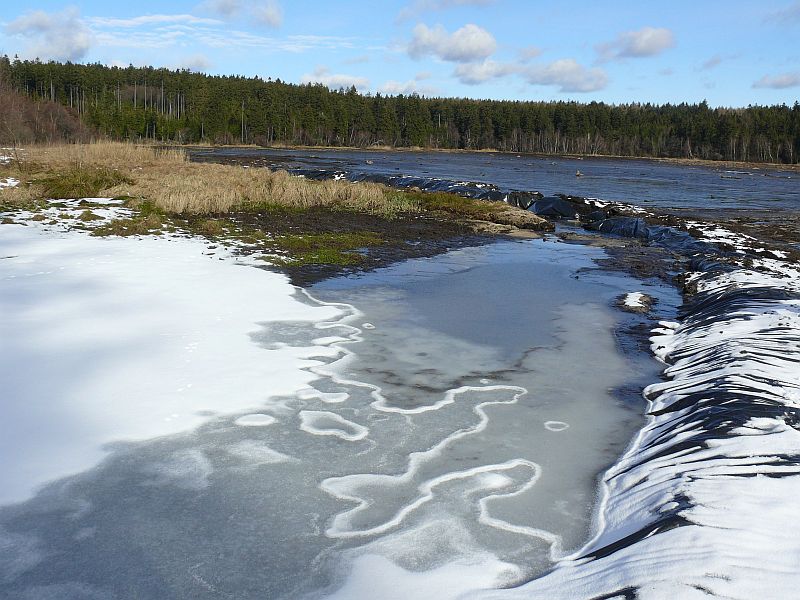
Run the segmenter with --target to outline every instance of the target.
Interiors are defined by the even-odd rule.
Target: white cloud
[[[488,59],[478,63],[473,63],[459,64],[454,71],[454,75],[458,78],[460,82],[469,85],[476,85],[514,73],[518,72],[519,68],[511,64],[501,63]]]
[[[453,8],[469,6],[475,6],[479,7],[494,4],[496,0],[417,0],[409,5],[403,8],[398,15],[398,20],[403,20],[411,18],[424,12],[433,11],[439,11]]]
[[[588,69],[572,59],[561,59],[547,65],[529,67],[525,73],[525,77],[528,82],[535,85],[551,85],[558,86],[560,92],[590,92],[600,90],[607,86],[608,80],[606,73],[602,69],[596,68]]]
[[[360,90],[366,90],[370,84],[368,78],[346,74],[337,74],[331,73],[327,67],[322,66],[316,68],[313,74],[304,74],[301,79],[301,83],[320,83],[332,89],[349,88],[353,86]]]
[[[533,59],[537,57],[542,54],[542,49],[538,47],[534,46],[529,46],[519,50],[520,62],[526,63]]]
[[[794,72],[774,76],[766,75],[762,77],[751,85],[754,88],[785,89],[795,87],[800,87],[800,72]]]
[[[381,93],[389,95],[397,95],[402,94],[407,95],[416,94],[424,96],[430,96],[438,94],[439,90],[433,86],[421,85],[419,79],[416,79],[404,82],[390,80],[384,83],[378,90]]]
[[[283,21],[283,13],[280,5],[275,0],[268,0],[252,4],[251,9],[253,16],[257,22],[265,26],[273,28],[277,28],[281,26]]]
[[[212,64],[210,60],[205,55],[199,54],[186,57],[179,61],[177,67],[181,69],[186,69],[197,72],[203,72],[208,71]]]
[[[249,1],[237,0],[206,0],[199,8],[209,11],[229,20],[243,17],[249,17],[257,23],[272,28],[277,28],[281,26],[283,21],[283,11],[277,0],[253,0]]]
[[[166,25],[178,25],[182,24],[195,25],[222,25],[222,21],[206,18],[197,17],[189,14],[156,14],[152,15],[146,15],[124,19],[120,18],[94,17],[90,17],[85,20],[93,27],[118,28],[134,28],[149,25],[153,26]]]
[[[241,12],[242,8],[241,0],[208,0],[200,6],[203,8],[227,18],[231,18],[236,16]]]
[[[370,62],[370,55],[364,54],[345,59],[343,62],[346,64],[351,65],[364,64]]]
[[[495,39],[488,31],[474,24],[468,24],[450,34],[440,25],[430,28],[423,24],[418,24],[413,31],[413,37],[407,49],[410,56],[416,59],[429,55],[435,56],[443,60],[453,62],[471,62],[484,59],[493,54],[497,46]]]
[[[63,11],[54,13],[47,13],[41,10],[28,13],[9,23],[5,28],[8,34],[24,38],[29,42],[26,52],[30,55],[44,59],[78,61],[84,57],[90,48],[92,41],[91,33],[85,23],[81,19],[76,8],[68,8]]]
[[[599,62],[628,58],[641,58],[657,55],[675,45],[674,35],[671,30],[664,28],[645,27],[640,30],[620,33],[614,41],[598,45],[596,49],[599,55]]]

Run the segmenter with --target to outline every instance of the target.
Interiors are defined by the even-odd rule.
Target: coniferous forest
[[[83,138],[92,134],[118,139],[149,139],[167,142],[227,144],[414,147],[543,153],[662,157],[785,163],[797,163],[800,152],[800,104],[738,108],[710,108],[707,103],[671,105],[509,101],[360,94],[354,89],[331,90],[320,84],[299,84],[235,76],[209,76],[192,71],[16,60],[0,56],[0,141],[6,144]]]

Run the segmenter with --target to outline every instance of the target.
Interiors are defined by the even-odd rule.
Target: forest
[[[493,150],[530,153],[657,157],[783,163],[797,163],[800,152],[800,104],[712,109],[706,102],[657,105],[635,103],[616,105],[602,103],[507,101],[357,93],[356,88],[331,90],[320,84],[296,84],[256,77],[212,76],[187,70],[32,61],[2,56],[0,60],[0,140],[3,144],[79,139],[93,134],[110,138],[185,143],[371,147],[417,147],[442,149]]]

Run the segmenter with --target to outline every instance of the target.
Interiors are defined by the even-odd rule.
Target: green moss
[[[80,221],[87,222],[97,220],[101,220],[102,218],[91,211],[87,209],[80,214],[78,218]]]
[[[383,240],[380,235],[374,232],[364,231],[366,232],[352,232],[284,235],[275,239],[276,244],[287,251],[300,253],[326,249],[351,250],[382,244]]]
[[[161,234],[162,223],[161,219],[156,215],[150,215],[146,217],[139,216],[128,219],[116,219],[111,221],[107,224],[99,226],[92,231],[92,235],[99,236],[127,236],[136,235]]]
[[[422,209],[429,212],[445,213],[464,218],[487,220],[491,220],[494,216],[508,208],[504,203],[470,199],[453,194],[445,193],[407,192],[418,200]]]
[[[386,241],[375,232],[360,232],[329,233],[285,235],[276,237],[271,244],[277,249],[286,252],[288,257],[282,260],[278,260],[277,264],[297,266],[315,264],[350,266],[359,264],[364,260],[363,249],[381,245]]]

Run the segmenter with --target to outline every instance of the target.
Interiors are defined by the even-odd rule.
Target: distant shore
[[[207,144],[164,144],[171,147],[202,148],[236,148],[274,151],[278,150],[301,151],[331,151],[352,152],[357,151],[381,153],[425,153],[464,154],[494,154],[528,156],[540,158],[582,160],[586,159],[613,160],[649,161],[687,166],[696,166],[727,169],[749,169],[753,170],[768,169],[792,172],[800,172],[800,163],[794,164],[745,161],[712,160],[693,158],[660,157],[590,154],[581,155],[573,154],[550,154],[508,151],[493,149],[463,149],[412,147],[373,146],[366,147],[282,145],[263,146],[242,144],[221,145]]]

